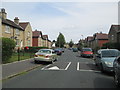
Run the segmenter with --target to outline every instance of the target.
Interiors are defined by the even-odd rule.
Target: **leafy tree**
[[[16,46],[15,41],[9,38],[3,38],[5,37],[1,38],[2,40],[2,60],[3,62],[7,60],[12,56],[13,50],[15,47]]]
[[[74,44],[72,40],[69,42],[69,46],[72,47]]]
[[[59,47],[64,47],[65,42],[65,38],[63,34],[61,33],[60,32],[56,42],[56,46]]]

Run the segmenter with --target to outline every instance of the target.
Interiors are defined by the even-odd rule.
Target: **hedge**
[[[103,45],[102,49],[106,49],[107,48],[112,49],[116,49],[120,50],[120,43],[109,43],[111,42],[107,43],[103,44]]]
[[[10,39],[11,38],[6,38],[2,37],[2,59],[3,63],[4,61],[9,59],[12,55],[14,49],[16,45],[14,40]]]
[[[28,50],[25,46],[24,48],[24,51],[27,52],[33,52],[34,53],[41,49],[48,49],[48,47],[27,47],[29,48]]]

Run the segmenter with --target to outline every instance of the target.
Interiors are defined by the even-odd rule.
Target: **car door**
[[[117,72],[119,77],[120,77],[120,56],[117,60],[116,69]]]

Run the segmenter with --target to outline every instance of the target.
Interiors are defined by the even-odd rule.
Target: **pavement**
[[[42,66],[41,64],[35,64],[33,58],[25,60],[24,60],[11,63],[5,64],[2,65],[2,80],[10,78],[18,75],[31,70],[36,68]]]

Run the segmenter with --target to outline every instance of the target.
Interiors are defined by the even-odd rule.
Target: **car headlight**
[[[110,66],[114,64],[111,62],[105,62],[106,65],[110,65]]]

